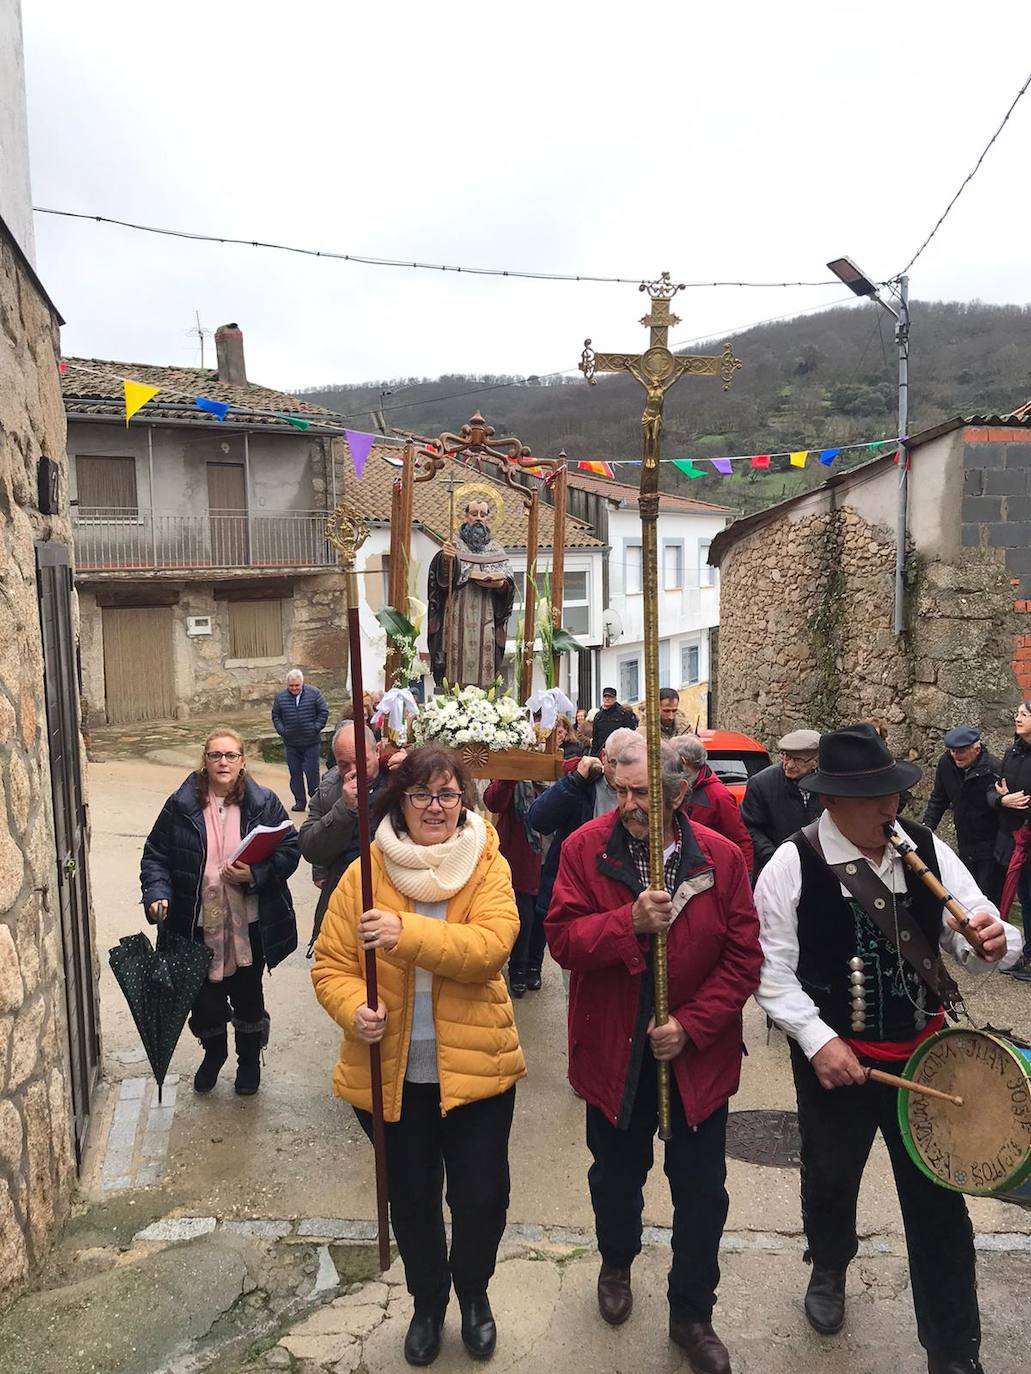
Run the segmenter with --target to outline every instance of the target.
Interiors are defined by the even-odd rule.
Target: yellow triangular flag
[[[808,450],[790,452],[789,460],[792,467],[803,468],[806,466]]]
[[[159,392],[160,388],[125,379],[123,381],[125,404],[126,426],[128,426],[131,417]]]

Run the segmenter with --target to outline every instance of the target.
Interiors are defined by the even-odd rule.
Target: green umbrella
[[[110,965],[128,1004],[158,1085],[158,1100],[161,1101],[162,1087],[169,1063],[200,989],[207,978],[212,953],[204,944],[169,931],[161,923],[155,949],[143,931],[124,937],[109,952]]]

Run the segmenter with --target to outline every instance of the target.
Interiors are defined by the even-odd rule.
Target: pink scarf
[[[201,892],[201,911],[204,939],[213,956],[208,975],[210,981],[219,982],[235,973],[239,967],[248,967],[253,963],[249,938],[247,903],[241,888],[222,879],[222,869],[240,842],[240,810],[237,804],[222,804],[210,791],[204,809],[207,849]]]

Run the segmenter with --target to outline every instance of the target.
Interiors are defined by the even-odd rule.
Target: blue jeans
[[[319,741],[317,738],[312,744],[303,746],[285,745],[285,755],[290,777],[290,785],[296,806],[306,807],[305,782],[307,782],[308,796],[313,795],[318,789],[320,777]]]

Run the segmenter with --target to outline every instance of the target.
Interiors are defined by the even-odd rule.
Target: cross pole
[[[659,505],[659,470],[664,394],[683,376],[720,377],[726,391],[741,364],[728,343],[720,356],[674,355],[668,345],[669,328],[681,322],[671,311],[670,301],[683,287],[672,282],[667,271],[657,281],[640,284],[639,291],[648,293],[652,309],[640,322],[650,329],[649,348],[641,354],[596,353],[587,338],[579,367],[589,384],[596,385],[596,373],[628,373],[645,389],[646,397],[642,420],[642,460],[639,501],[642,530],[643,593],[647,755],[649,786],[649,872],[651,889],[665,891],[659,693],[658,576],[657,524]],[[669,1014],[665,931],[653,935],[653,967],[656,1025],[666,1024]],[[658,1135],[663,1141],[671,1137],[669,1063],[658,1063]]]

